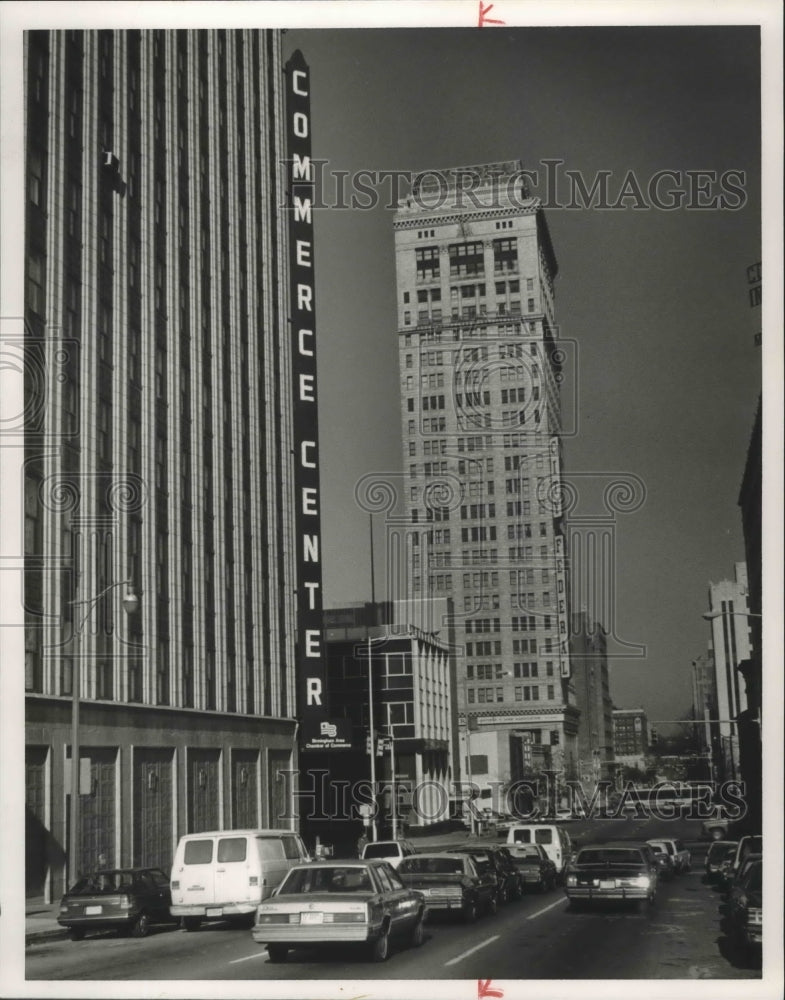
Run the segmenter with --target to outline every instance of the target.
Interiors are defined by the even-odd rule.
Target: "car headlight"
[[[577,875],[573,874],[568,874],[566,880],[566,886],[573,887],[577,885]]]
[[[632,884],[637,887],[644,888],[648,888],[650,885],[650,877],[646,875],[639,875],[632,880]]]

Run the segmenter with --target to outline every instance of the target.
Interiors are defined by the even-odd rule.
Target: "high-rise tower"
[[[291,824],[279,771],[295,766],[296,648],[292,360],[286,280],[288,231],[285,212],[285,82],[279,33],[262,31],[104,31],[32,31],[25,36],[26,284],[24,343],[27,398],[24,475],[26,579],[27,884],[30,895],[57,896],[66,878],[62,858],[69,844],[70,757],[75,743],[84,777],[71,878],[99,863],[168,865],[180,833],[214,828]],[[138,611],[127,618],[121,602],[127,587],[138,597]]]
[[[573,777],[578,710],[570,702],[568,579],[562,509],[558,334],[553,305],[557,265],[541,203],[530,195],[519,161],[425,172],[419,176],[395,217],[398,326],[406,505],[408,510],[407,589],[412,598],[453,597],[455,605],[464,774],[482,786],[510,781],[548,766]]]

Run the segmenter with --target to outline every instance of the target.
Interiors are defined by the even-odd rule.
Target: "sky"
[[[600,512],[598,491],[612,474],[629,474],[642,481],[646,496],[637,510],[616,515],[613,632],[624,643],[644,647],[644,655],[611,658],[611,693],[617,707],[643,706],[653,721],[678,719],[691,707],[691,660],[707,649],[709,624],[702,620],[709,582],[733,577],[734,563],[744,559],[738,494],[761,381],[760,310],[749,306],[746,268],[761,259],[759,36],[756,27],[514,28],[489,29],[292,30],[284,35],[284,57],[299,47],[310,67],[313,157],[328,161],[324,171],[417,170],[516,159],[539,174],[534,193],[542,197],[560,271],[556,283],[556,321],[573,359],[563,390],[570,434],[564,440],[564,469],[576,482],[588,516]],[[355,502],[354,485],[369,472],[399,475],[402,468],[392,212],[389,181],[372,209],[327,207],[315,213],[317,338],[318,344],[324,594],[326,607],[371,599],[368,516]],[[579,171],[588,187],[599,171],[609,171],[608,203],[617,202],[625,178],[632,170],[644,197],[626,199],[618,209],[568,208],[567,170]],[[689,171],[715,172],[695,201],[714,207],[659,209],[647,195],[649,181],[662,169],[681,173],[660,188],[690,191]],[[385,597],[384,525],[379,515],[375,523],[376,598]],[[545,161],[563,160],[559,184],[545,184]],[[327,180],[324,201],[335,203],[335,183]]]

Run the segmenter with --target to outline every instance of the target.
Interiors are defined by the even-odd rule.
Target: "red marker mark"
[[[504,25],[505,21],[490,18],[486,16],[492,9],[494,5],[491,3],[484,7],[482,0],[479,0],[479,10],[478,27],[481,28],[487,24]]]
[[[504,990],[497,988],[491,988],[491,979],[486,980],[478,979],[478,1000],[482,1000],[489,997],[500,998],[504,996]]]

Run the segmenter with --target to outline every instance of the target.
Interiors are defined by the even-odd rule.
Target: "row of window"
[[[543,691],[543,700],[555,700],[555,685],[544,686],[536,685],[525,685],[514,687],[514,698],[515,702],[526,701],[539,701],[541,688]],[[469,704],[481,703],[505,702],[504,689],[491,687],[473,688],[469,687],[467,691]]]
[[[404,347],[408,349],[419,338],[420,342],[426,344],[440,344],[449,340],[458,341],[464,338],[473,341],[491,336],[517,337],[521,335],[521,319],[510,318],[506,320],[498,319],[489,326],[485,323],[466,326],[459,324],[454,325],[437,323],[431,328],[403,332]],[[537,333],[537,323],[532,320],[526,320],[526,328],[528,335],[534,337]],[[536,342],[530,349],[536,357]]]

